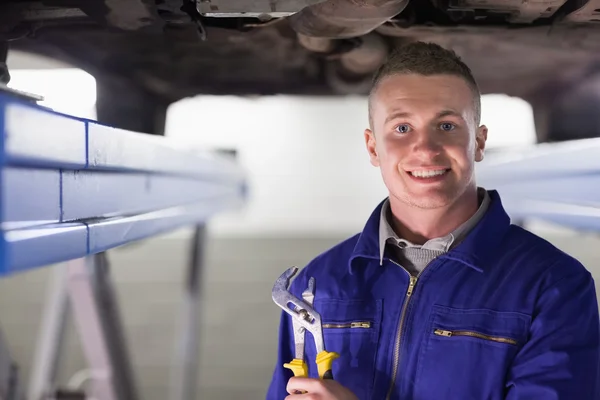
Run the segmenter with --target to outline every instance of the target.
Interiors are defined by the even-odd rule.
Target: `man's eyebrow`
[[[441,118],[449,116],[454,116],[463,119],[463,115],[455,110],[447,109],[448,110],[443,110],[438,113],[437,113],[436,117],[439,118]]]
[[[411,112],[399,111],[392,112],[386,119],[384,124],[386,124],[395,119],[402,118],[408,118],[412,116]],[[446,109],[437,113],[436,116],[437,119],[450,116],[456,117],[462,119],[464,119],[463,115],[455,110],[450,109]]]
[[[394,112],[393,112],[386,118],[385,123],[386,124],[395,119],[400,118],[406,118],[411,116],[411,113],[400,111],[396,111]]]

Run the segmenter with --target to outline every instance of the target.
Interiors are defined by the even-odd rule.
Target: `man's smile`
[[[422,182],[436,182],[444,179],[447,173],[452,169],[438,166],[433,167],[423,167],[411,169],[406,171],[409,176],[415,180]]]

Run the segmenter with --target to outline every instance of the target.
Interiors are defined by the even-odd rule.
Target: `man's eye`
[[[396,131],[400,133],[406,133],[410,131],[410,129],[409,125],[405,124],[403,124],[396,127]]]
[[[440,129],[444,131],[450,131],[454,129],[455,127],[455,125],[451,123],[443,123],[441,124],[440,125]]]

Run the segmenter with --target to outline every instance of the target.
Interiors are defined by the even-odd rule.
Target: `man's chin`
[[[412,205],[417,208],[424,209],[437,209],[447,207],[453,203],[450,199],[443,197],[415,197],[411,199]]]
[[[432,190],[422,191],[418,191],[406,193],[406,202],[413,207],[424,209],[436,209],[450,206],[457,198],[453,194],[443,190]]]

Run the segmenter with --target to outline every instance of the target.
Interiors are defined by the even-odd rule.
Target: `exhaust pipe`
[[[291,27],[299,34],[311,37],[338,39],[350,38],[364,35],[371,32],[396,15],[402,12],[408,4],[410,0],[326,0],[326,1],[309,6],[294,14],[289,17]]]
[[[366,35],[360,38],[361,42],[359,46],[341,55],[336,59],[325,64],[325,77],[329,85],[335,92],[346,95],[351,94],[366,94],[370,90],[372,83],[372,75],[384,62],[389,52],[388,45],[381,36],[373,32]]]
[[[405,9],[410,0],[328,0],[306,7],[288,18],[291,28],[296,31],[300,44],[309,50],[314,52],[329,55],[335,53],[334,60],[325,64],[325,77],[329,85],[337,92],[343,94],[363,94],[369,90],[371,83],[370,79],[372,74],[385,60],[389,51],[387,44],[382,37],[373,31]],[[359,45],[340,54],[336,54],[337,45],[343,41],[352,38],[358,38]]]

